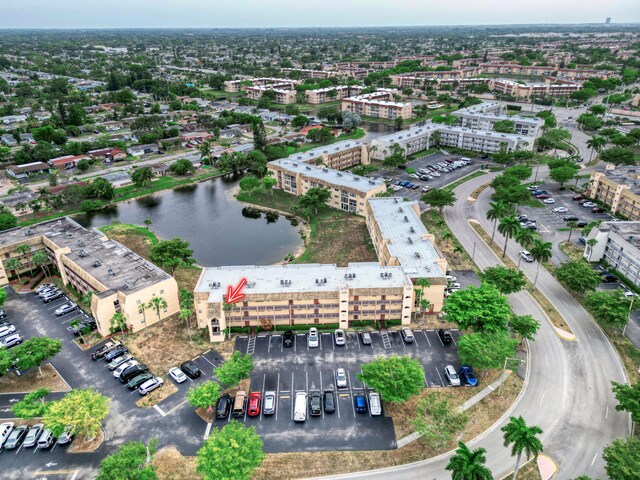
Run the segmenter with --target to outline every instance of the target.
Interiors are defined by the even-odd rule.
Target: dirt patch
[[[183,288],[189,290],[187,291],[193,292],[195,288],[202,271],[202,267],[193,266],[191,267],[184,267],[176,269],[173,276],[175,278],[179,288]]]
[[[42,388],[46,388],[52,391],[59,392],[66,392],[71,390],[68,386],[57,372],[50,364],[42,365],[42,375],[37,367],[19,376],[17,376],[13,371],[4,376],[0,377],[0,394],[13,393],[21,393],[30,392]]]
[[[447,259],[450,270],[474,270],[475,268],[471,259],[448,227],[441,213],[434,209],[424,212],[421,216],[422,221],[429,233],[434,235],[436,247],[443,257]]]
[[[104,441],[104,433],[101,429],[96,437],[92,439],[88,439],[83,437],[76,437],[68,449],[69,453],[85,453],[92,452],[96,450],[101,446]]]
[[[162,375],[164,382],[163,386],[146,395],[142,397],[136,401],[136,405],[143,408],[150,408],[164,400],[178,391],[178,389],[173,382],[169,381],[166,376]]]
[[[570,259],[575,261],[583,258],[584,248],[579,247],[572,243],[567,241],[565,241],[560,243],[560,248],[566,255],[570,257]]]
[[[438,316],[444,314],[427,314],[423,316],[422,314],[418,314],[413,320],[410,325],[410,328],[419,329],[424,329],[428,330],[431,329],[435,330],[440,329],[457,329],[458,325],[455,323],[446,322],[445,317],[441,318]]]
[[[124,342],[134,356],[149,367],[152,372],[157,375],[165,375],[169,369],[197,356],[210,348],[210,344],[207,330],[191,328],[191,338],[189,337],[185,322],[174,315],[139,332],[125,336]]]
[[[160,480],[198,480],[201,478],[196,472],[196,457],[188,457],[184,456],[174,447],[167,447],[158,451],[154,456],[152,462],[156,469],[156,472]]]
[[[78,347],[85,351],[90,349],[94,346],[103,341],[104,339],[96,330],[87,335],[84,335],[75,339],[74,341]]]
[[[470,195],[471,198],[476,199],[477,199],[482,192],[491,185],[491,182],[489,182],[475,189]]]

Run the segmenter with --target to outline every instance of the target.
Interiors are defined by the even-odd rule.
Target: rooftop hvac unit
[[[66,232],[65,235],[68,239],[69,238],[73,236],[71,232]]]
[[[341,173],[337,173],[338,178],[339,177],[342,177],[344,175]]]
[[[394,203],[398,204],[396,203],[398,203],[398,199],[396,198],[394,198]]]
[[[83,258],[87,256],[87,253],[85,251],[81,249],[78,253],[79,256]]]
[[[126,289],[130,289],[132,286],[131,282],[127,280],[124,283],[124,288]]]
[[[409,222],[409,220],[407,216],[404,216],[404,220],[405,222]]]
[[[381,272],[380,275],[381,278],[384,278],[385,276],[385,274]]]
[[[310,166],[306,166],[306,170],[311,170],[311,167]]]
[[[415,231],[414,227],[410,227],[410,231],[411,233],[415,233]]]
[[[369,180],[369,182],[371,185],[375,185],[375,182],[373,180]]]
[[[327,168],[323,168],[322,171],[326,173],[328,173],[328,169]]]
[[[353,178],[354,181],[359,181],[360,179],[359,177],[355,176]]]
[[[94,266],[92,267],[99,267],[101,266],[101,262],[99,260],[95,260],[97,261],[94,261],[92,265]]]
[[[85,246],[84,242],[82,241],[84,240],[78,239],[77,244],[77,245],[81,247]]]
[[[421,256],[419,252],[415,252],[414,256],[417,258],[420,258]]]
[[[33,229],[27,229],[26,231],[25,229],[24,235],[26,236],[30,235],[34,233]]]
[[[323,153],[328,154],[328,150],[324,150]]]
[[[114,276],[116,275],[115,271],[112,269],[108,269],[108,274]]]
[[[401,207],[399,207],[398,210],[398,212],[401,212],[399,213],[403,212],[403,208]]]

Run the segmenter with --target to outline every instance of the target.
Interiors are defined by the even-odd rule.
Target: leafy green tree
[[[421,197],[422,201],[432,206],[437,208],[441,213],[445,206],[452,206],[455,202],[456,198],[454,193],[452,191],[443,189],[432,189]]]
[[[566,182],[575,178],[578,171],[577,167],[565,166],[550,170],[549,174],[552,179],[560,184],[560,189],[564,188],[563,186]]]
[[[474,333],[463,335],[458,341],[458,353],[461,363],[473,366],[475,368],[484,370],[502,368],[507,357],[514,357],[518,341],[510,338],[506,332],[497,331],[488,333]]]
[[[62,347],[62,343],[60,339],[53,339],[46,337],[33,337],[26,340],[21,344],[13,349],[13,356],[14,354],[16,368],[22,371],[27,370],[34,367],[38,367],[40,375],[42,374],[41,365],[43,362],[51,358],[61,351]]]
[[[131,176],[133,182],[139,187],[144,187],[149,185],[154,175],[151,167],[146,166],[135,169]]]
[[[158,480],[155,468],[151,462],[151,458],[157,452],[157,440],[151,440],[148,446],[141,442],[137,441],[130,441],[122,445],[116,452],[102,460],[96,480]]]
[[[640,469],[640,439],[633,437],[627,437],[629,438],[616,440],[604,449],[603,458],[606,463],[605,470],[609,478],[619,480],[637,480]]]
[[[362,365],[362,373],[357,375],[358,380],[364,383],[378,392],[383,400],[396,403],[403,402],[420,392],[424,387],[424,370],[419,360],[404,356],[395,355],[387,357],[379,357],[372,361]]]
[[[510,318],[509,323],[510,328],[524,339],[528,340],[533,341],[538,330],[541,324],[530,315],[525,315],[519,316],[515,315]]]
[[[637,423],[640,422],[640,382],[638,382],[633,385],[623,384],[615,382],[612,382],[612,390],[619,404],[615,407],[617,411],[625,411],[630,413],[633,421]]]
[[[81,159],[76,165],[76,166],[80,172],[84,172],[88,171],[91,165],[91,163],[86,159]]]
[[[151,260],[164,268],[168,269],[171,276],[178,267],[184,267],[193,265],[196,261],[193,257],[193,252],[190,248],[189,242],[176,238],[171,240],[161,240],[151,248],[150,257]]]
[[[277,184],[277,180],[274,178],[269,176],[265,176],[262,180],[263,187],[267,190],[273,195],[273,189]]]
[[[316,187],[312,187],[303,195],[299,199],[294,206],[294,211],[298,211],[306,217],[310,218],[311,214],[317,214],[319,210],[325,207],[331,195],[328,189]]]
[[[490,243],[493,243],[498,221],[507,216],[509,212],[509,206],[504,202],[498,201],[496,202],[492,202],[489,204],[489,208],[487,212],[487,219],[493,220],[494,225]]]
[[[209,412],[216,403],[220,395],[220,385],[214,381],[206,381],[208,382],[201,383],[196,387],[190,388],[187,395],[187,398],[191,406],[195,408],[200,408],[206,410]]]
[[[81,203],[80,208],[84,213],[90,213],[94,211],[98,210],[104,206],[104,205],[100,200],[92,199],[89,199],[85,200]]]
[[[506,298],[502,296],[497,288],[487,283],[482,283],[480,287],[472,286],[458,291],[446,299],[443,309],[448,321],[457,323],[462,330],[471,328],[477,332],[505,331],[506,323],[512,313]]]
[[[441,449],[445,447],[459,434],[465,429],[468,421],[468,416],[461,412],[451,405],[447,397],[433,393],[419,399],[416,408],[416,418],[412,421],[412,425],[421,436],[422,440],[433,449]]]
[[[580,294],[584,294],[585,292],[595,290],[597,286],[601,283],[601,276],[589,266],[583,259],[575,261],[567,261],[555,270],[556,277],[569,289]]]
[[[504,133],[515,133],[515,122],[514,122],[510,120],[500,120],[495,123],[493,127],[493,130],[497,132]]]
[[[502,258],[504,258],[506,254],[507,245],[509,239],[517,233],[521,227],[519,222],[514,216],[510,216],[501,219],[498,226],[498,230],[505,238],[505,242],[503,250]]]
[[[542,429],[537,426],[528,426],[522,417],[510,417],[510,422],[500,429],[504,434],[504,447],[512,446],[512,456],[516,456],[516,460],[514,472],[512,480],[516,480],[522,454],[524,453],[527,459],[532,456],[536,458],[543,450],[543,445],[537,436],[543,433]]]
[[[110,182],[103,178],[100,177],[93,180],[90,185],[85,188],[86,196],[94,198],[96,197],[105,200],[113,200],[115,197],[115,190],[113,186]]]
[[[45,402],[45,399],[52,391],[44,387],[26,394],[22,399],[11,406],[11,411],[17,418],[28,419],[40,417],[44,416],[51,402]]]
[[[607,143],[607,139],[602,136],[598,136],[594,135],[586,142],[587,146],[591,151],[589,162],[593,159],[594,152],[601,153],[602,149]]]
[[[143,222],[148,231],[153,222],[150,218],[148,218],[143,221]]]
[[[214,373],[221,383],[228,386],[236,386],[244,378],[248,378],[249,375],[253,368],[253,364],[254,360],[252,355],[244,354],[235,350],[231,357],[219,367],[215,369]]]
[[[533,172],[532,167],[525,165],[516,165],[508,167],[504,170],[502,175],[508,177],[512,178],[516,178],[520,182],[521,182],[530,178]]]
[[[261,180],[253,176],[249,175],[240,180],[239,185],[241,190],[248,192],[257,188],[261,185]]]
[[[0,376],[6,375],[7,372],[12,368],[13,362],[13,357],[8,349],[0,349]]]
[[[61,400],[52,402],[44,418],[44,424],[49,429],[55,437],[59,437],[69,426],[73,434],[91,439],[97,435],[101,428],[101,423],[109,412],[109,398],[99,393],[91,387],[86,389],[75,389],[65,395]]]
[[[326,127],[319,128],[315,128],[309,131],[306,137],[308,140],[319,143],[324,143],[329,141],[334,138],[333,132],[330,128]]]
[[[530,199],[530,193],[524,185],[517,183],[515,183],[511,180],[509,184],[498,188],[494,188],[494,191],[491,197],[493,201],[499,201],[516,206]],[[513,179],[513,177],[505,177],[509,180],[509,178]]]
[[[261,465],[264,458],[262,439],[257,434],[254,427],[248,427],[243,424],[233,420],[221,429],[214,428],[202,447],[197,453],[197,472],[202,476],[203,480],[250,480],[256,468]]]
[[[361,121],[360,115],[345,110],[342,114],[342,123],[343,129],[346,133],[350,133],[356,129],[360,125]]]
[[[6,290],[4,288],[0,288],[0,308],[3,307],[8,298],[8,294]]]
[[[22,266],[22,262],[17,258],[14,257],[7,260],[6,260],[5,264],[5,268],[7,272],[15,271],[16,274],[18,278],[19,283],[23,283],[21,281],[20,273],[19,271]]]
[[[457,451],[450,459],[445,469],[451,472],[451,476],[452,480],[494,480],[491,471],[485,466],[486,460],[486,449],[481,448],[471,451],[463,442],[459,442]]]
[[[0,231],[1,231],[13,228],[17,226],[17,218],[11,212],[6,209],[2,209],[0,212]]]
[[[254,146],[255,149],[264,152],[267,145],[267,137],[266,130],[263,123],[259,122],[260,123],[254,123],[251,128],[253,136]]]
[[[514,237],[515,241],[522,247],[525,249],[529,248],[530,246],[537,237],[537,234],[531,230],[526,228],[520,228],[516,233]],[[519,271],[522,258],[523,256],[519,255],[517,267]]]
[[[614,146],[602,151],[600,156],[601,160],[618,165],[635,165],[635,157],[634,152],[630,148],[626,148],[618,146]]]
[[[502,266],[487,267],[480,275],[481,281],[488,283],[498,289],[498,291],[504,295],[508,295],[520,291],[527,284],[523,272]]]
[[[397,167],[405,162],[405,150],[397,143],[393,143],[389,148],[389,153],[383,161],[383,165],[387,167]]]
[[[630,311],[631,303],[630,299],[624,295],[623,291],[619,289],[611,290],[588,292],[585,297],[585,305],[597,321],[606,327],[622,329],[626,325]]]
[[[48,277],[50,276],[49,268],[48,267],[50,263],[50,259],[48,255],[41,250],[34,253],[31,259],[31,261],[36,267],[40,267],[44,275]]]
[[[192,162],[187,159],[180,159],[170,165],[169,170],[173,173],[177,175],[181,175],[182,176],[192,174],[196,169]]]
[[[116,312],[110,320],[110,333],[114,333],[120,330],[122,338],[124,338],[124,332],[127,328],[126,319],[125,315],[121,312]]]
[[[247,168],[250,170],[257,173],[260,177],[267,173],[267,165],[268,159],[266,155],[262,151],[254,150],[250,152],[246,155]]]
[[[306,126],[310,124],[310,120],[307,116],[298,114],[294,117],[291,122],[292,127],[297,128]]]

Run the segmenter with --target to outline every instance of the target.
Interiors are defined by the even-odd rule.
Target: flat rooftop
[[[371,190],[385,185],[384,180],[376,180],[346,172],[342,172],[338,170],[313,166],[298,160],[292,160],[288,158],[271,161],[269,164],[278,166],[293,173],[297,173],[329,183],[333,185],[340,186],[366,193]]]
[[[606,178],[620,185],[627,185],[632,193],[640,195],[640,167],[632,166],[616,166],[616,168],[611,170],[601,169],[596,169],[597,172],[603,173]]]
[[[302,152],[291,155],[286,159],[299,162],[307,162],[319,158],[325,154],[329,155],[338,154],[343,151],[357,147],[359,148],[366,144],[353,140],[344,140],[329,145],[318,147]]]
[[[338,267],[334,264],[309,264],[258,266],[228,266],[204,268],[195,290],[197,292],[210,292],[208,302],[221,302],[229,285],[235,286],[243,277],[248,281],[244,289],[245,295],[258,294],[270,294],[294,292],[336,292],[347,286],[352,289],[387,288],[400,288],[411,285],[411,281],[404,272],[403,268],[398,266],[392,267],[382,266],[377,263],[352,263],[345,267]]]
[[[465,133],[482,137],[505,138],[513,141],[522,140],[526,140],[527,137],[516,134],[509,134],[469,128],[460,126],[450,126],[442,124],[435,124],[431,123],[423,126],[419,126],[375,138],[376,142],[395,143],[404,142],[417,139],[437,131],[448,133]]]
[[[608,231],[619,235],[627,242],[635,247],[640,249],[640,221],[620,221],[616,222],[604,222],[597,228],[601,231]]]
[[[23,242],[27,239],[36,236],[44,236],[61,248],[69,247],[70,253],[65,256],[88,273],[111,291],[134,291],[164,280],[170,277],[166,272],[128,249],[116,241],[106,239],[104,234],[94,229],[86,229],[68,217],[52,220],[28,227],[21,227],[6,231],[0,234],[0,247]]]
[[[406,274],[411,278],[425,278],[444,277],[445,273],[437,262],[441,257],[431,242],[426,237],[430,234],[413,208],[419,205],[416,201],[402,201],[396,198],[373,198],[368,200],[374,217],[380,229],[382,237],[388,240],[388,249],[392,256],[396,257]]]

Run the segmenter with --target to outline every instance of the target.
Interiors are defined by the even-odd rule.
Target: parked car
[[[323,397],[324,409],[325,413],[334,413],[336,408],[336,404],[335,393],[332,391],[328,390],[324,392]]]
[[[161,377],[157,377],[150,379],[143,383],[138,389],[139,394],[144,396],[158,388],[163,385],[164,381]]]
[[[122,383],[127,383],[133,378],[141,373],[145,373],[149,370],[147,366],[143,364],[137,364],[139,365],[134,365],[124,370],[121,374],[119,378]]]
[[[283,337],[283,346],[285,347],[289,347],[293,346],[294,340],[294,334],[292,331],[288,330],[284,332]]]
[[[530,252],[524,250],[520,252],[520,254],[521,258],[525,260],[525,261],[529,263],[534,262],[534,259]]]
[[[115,370],[123,364],[131,360],[133,357],[131,354],[127,353],[122,355],[121,355],[112,360],[107,366],[110,371],[114,371]]]
[[[27,433],[24,439],[22,446],[26,448],[34,447],[36,444],[39,437],[41,433],[44,428],[44,424],[40,423],[37,423],[30,428]]]
[[[56,286],[52,283],[43,283],[45,284],[40,284],[34,291],[34,293],[39,294],[43,291],[49,289],[53,288]]]
[[[437,333],[440,338],[440,339],[444,345],[449,345],[452,341],[452,335],[450,330],[448,329],[438,329]]]
[[[249,394],[248,407],[247,412],[249,416],[257,416],[260,414],[261,398],[261,393],[254,391]]]
[[[593,208],[598,206],[594,203],[589,201],[587,202],[582,203],[582,207],[587,208]]]
[[[201,372],[199,368],[191,361],[186,361],[188,362],[185,362],[180,365],[180,369],[189,377],[193,379],[197,378],[201,376]]]
[[[361,336],[362,342],[364,345],[370,345],[372,344],[372,340],[371,335],[369,332],[361,332]]]
[[[584,246],[586,246],[587,238],[585,237],[579,237],[578,239],[578,243]]]
[[[461,290],[461,284],[457,282],[453,282],[448,285],[448,289],[451,291]]]
[[[471,367],[466,365],[462,365],[460,369],[459,374],[460,379],[470,386],[477,386],[477,379]]]
[[[41,299],[53,293],[61,291],[57,288],[58,287],[52,286],[41,290],[38,294]]]
[[[8,437],[5,442],[3,448],[8,450],[18,448],[27,434],[29,427],[25,425],[19,425],[13,429]]]
[[[313,327],[309,329],[308,338],[308,347],[311,348],[315,348],[319,346],[319,337],[317,328]]]
[[[346,388],[347,386],[347,378],[346,373],[344,368],[338,368],[336,371],[336,384],[338,388]]]
[[[311,416],[320,416],[322,413],[322,397],[320,391],[313,391],[309,393],[309,412]]]
[[[407,343],[413,343],[415,339],[415,338],[411,329],[407,328],[403,328],[402,330],[401,328],[401,333],[403,340]]]
[[[275,413],[276,407],[276,392],[272,391],[265,391],[263,402],[263,415],[271,415]]]
[[[128,381],[127,385],[126,385],[129,390],[135,390],[141,385],[148,380],[152,379],[153,375],[149,373],[143,372],[145,373],[139,374]]]
[[[104,357],[105,355],[118,346],[122,344],[120,341],[114,340],[116,341],[109,341],[102,346],[97,349],[92,353],[91,357],[94,361]]]
[[[447,274],[446,277],[447,282],[455,282],[457,281],[457,277],[453,276],[454,275]]]
[[[558,213],[567,213],[568,211],[569,210],[565,207],[557,207],[553,209],[553,212]]]
[[[50,303],[50,302],[60,298],[63,297],[63,293],[60,291],[56,291],[46,295],[41,299],[46,303]]]
[[[565,216],[564,218],[563,216],[563,221],[567,222],[578,221],[579,219],[579,217],[575,216]]]
[[[617,276],[611,273],[607,272],[605,272],[602,278],[604,283],[615,283],[619,282],[619,280]]]
[[[171,378],[177,383],[179,384],[185,382],[187,379],[187,377],[181,369],[177,367],[172,367],[169,371],[168,373]]]
[[[543,200],[543,203],[546,204],[555,204],[555,200],[552,198],[547,198]]]
[[[140,364],[137,360],[134,359],[130,359],[122,364],[113,371],[113,376],[116,378],[120,378],[121,374],[128,368]]]
[[[7,314],[5,310],[4,309],[0,309],[0,319],[3,319],[7,317]]]
[[[340,329],[336,329],[334,333],[335,344],[338,346],[344,346],[346,343],[346,338],[344,330]]]
[[[1,424],[0,425],[0,447],[1,449],[3,445],[5,441],[6,441],[14,427],[14,422],[5,422]]]
[[[356,412],[359,413],[364,413],[367,411],[367,407],[365,397],[364,395],[360,393],[356,393],[355,395],[354,393],[354,407]]]
[[[216,404],[216,419],[225,419],[229,417],[230,412],[233,402],[232,397],[228,394],[223,394],[218,400]]]
[[[0,338],[5,337],[15,332],[16,328],[13,324],[8,324],[1,327],[0,328]]]
[[[593,208],[592,207],[592,212],[595,213],[601,213],[605,212],[605,209],[601,207],[597,207],[597,206]]]
[[[54,311],[56,316],[61,316],[72,312],[73,311],[77,310],[77,304],[73,303],[74,302],[70,302],[64,304]]]
[[[572,201],[580,201],[584,199],[585,198],[581,195],[575,195],[572,197]]]
[[[551,197],[547,194],[538,194],[534,197],[540,200],[548,199]]]
[[[588,222],[584,221],[578,221],[576,224],[577,227],[579,228],[583,228],[587,226]]]
[[[8,349],[13,347],[22,343],[23,339],[19,334],[13,334],[9,335],[4,338],[0,340],[0,348],[6,348]]]
[[[369,398],[370,414],[373,416],[378,416],[382,414],[382,410],[380,397],[377,392],[369,392]]]
[[[104,358],[106,362],[110,362],[117,357],[127,352],[128,352],[128,350],[125,346],[120,344],[114,348],[104,355]]]
[[[445,377],[448,381],[451,386],[460,386],[460,379],[455,369],[452,365],[447,365],[444,370],[444,373]]]
[[[62,445],[70,443],[73,438],[74,435],[73,435],[71,427],[67,427],[63,432],[58,438],[57,440],[57,444]]]
[[[40,449],[45,449],[50,447],[53,443],[55,439],[49,429],[44,429],[40,435],[40,436],[37,442],[37,448]]]
[[[86,332],[96,330],[97,326],[96,321],[92,319],[85,319],[80,321],[72,326],[71,325],[67,327],[67,330],[76,336]]]

